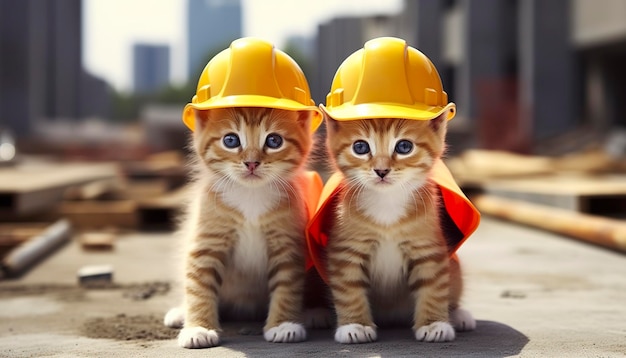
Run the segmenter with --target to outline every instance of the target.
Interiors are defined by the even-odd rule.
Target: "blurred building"
[[[18,137],[28,135],[32,130],[36,122],[64,119],[75,120],[86,115],[92,115],[95,109],[105,107],[100,104],[107,101],[108,85],[83,72],[81,61],[81,0],[62,0],[48,1],[26,0],[18,1],[0,0],[0,126],[8,127]]]
[[[93,75],[83,70],[81,76],[80,90],[81,90],[79,118],[96,118],[105,119],[110,118],[113,114],[113,101],[114,89],[108,82],[101,78]]]
[[[440,71],[444,85],[452,101],[457,103],[458,113],[454,123],[465,130],[458,134],[457,140],[465,139],[467,145],[527,152],[538,141],[568,132],[577,127],[581,120],[575,99],[579,90],[577,79],[577,60],[570,41],[572,5],[570,0],[539,1],[535,0],[474,0],[440,1],[406,0],[407,11],[403,15],[403,30],[416,46],[430,57]],[[410,21],[412,13],[417,21]]]
[[[575,132],[584,135],[606,132],[617,126],[626,127],[626,66],[626,2],[619,0],[405,0],[403,12],[395,16],[379,18],[338,18],[319,26],[317,44],[317,73],[313,90],[316,100],[324,101],[333,76],[341,61],[370,38],[382,35],[399,36],[426,54],[437,67],[450,100],[457,104],[458,116],[451,123],[450,140],[454,142],[453,150],[460,150],[468,146],[528,152],[540,145],[553,143],[559,138]]]
[[[351,54],[362,47],[367,40],[382,36],[398,36],[399,30],[396,16],[373,16],[371,17],[342,17],[333,19],[318,26],[318,32],[315,56],[316,69],[315,74],[310,80],[311,92],[316,103],[325,103],[326,96],[330,89],[333,77],[341,63]]]
[[[573,0],[573,6],[572,41],[579,59],[582,75],[581,81],[585,89],[580,99],[583,106],[583,113],[596,127],[606,130],[611,130],[617,127],[626,128],[626,1],[620,0],[599,0],[595,1]]]
[[[312,99],[318,104],[326,104],[326,96],[330,90],[335,73],[343,61],[351,54],[362,47],[365,42],[370,39],[383,36],[399,36],[400,29],[397,16],[384,16],[355,17],[341,17],[332,19],[318,26],[317,40],[315,48],[314,65],[311,71],[313,75],[309,77]],[[318,131],[319,135],[325,136],[325,127],[323,124]]]
[[[170,48],[166,45],[140,44],[135,44],[133,48],[133,61],[134,89],[135,93],[142,94],[149,94],[160,90],[167,86],[170,82]]]
[[[242,32],[242,12],[240,0],[188,0],[187,16],[188,32],[187,40],[188,56],[188,79],[194,81],[198,78],[207,61],[220,50],[224,49],[233,41],[241,36]]]
[[[290,35],[286,40],[285,48],[289,48],[292,49],[303,56],[309,58],[313,58],[315,55],[315,40],[311,37],[300,35]]]
[[[189,132],[185,126],[181,123],[181,114],[185,105],[149,104],[142,108],[140,118],[145,139],[145,144],[154,152],[172,150],[185,150],[189,144]]]

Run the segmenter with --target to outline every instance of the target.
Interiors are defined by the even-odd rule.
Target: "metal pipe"
[[[20,274],[32,265],[55,250],[70,239],[71,235],[71,225],[68,219],[61,219],[51,225],[38,235],[16,248],[7,255],[2,262],[1,266],[3,272],[3,276],[14,276]]]

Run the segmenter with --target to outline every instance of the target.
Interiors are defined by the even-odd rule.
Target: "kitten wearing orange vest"
[[[447,116],[445,112],[432,120],[416,120],[389,118],[336,121],[327,114],[328,148],[334,167],[344,176],[329,233],[326,253],[328,282],[331,290],[337,318],[335,340],[341,343],[358,343],[376,341],[378,324],[412,323],[416,340],[433,342],[452,341],[455,337],[455,330],[473,330],[476,323],[469,312],[458,307],[463,285],[459,264],[455,256],[451,257],[440,223],[440,198],[437,185],[430,176],[431,170],[444,153]]]

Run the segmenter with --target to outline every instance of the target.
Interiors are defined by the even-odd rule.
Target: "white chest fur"
[[[405,215],[408,203],[412,203],[413,197],[408,191],[399,187],[384,191],[370,190],[365,190],[358,195],[358,203],[359,209],[376,223],[382,225],[389,225],[396,222]]]
[[[371,266],[370,273],[373,283],[372,287],[377,287],[383,291],[397,287],[403,282],[404,270],[404,258],[396,242],[389,240],[381,240],[377,249],[371,259]]]
[[[281,193],[271,186],[255,188],[243,187],[238,186],[222,193],[222,198],[225,204],[234,208],[241,212],[248,221],[255,221],[262,215],[266,213],[277,205],[281,197]]]
[[[259,226],[251,223],[246,223],[237,229],[239,239],[234,249],[233,256],[233,265],[240,273],[256,277],[263,276],[267,271],[267,248],[265,238]]]
[[[252,312],[265,309],[268,297],[267,288],[267,267],[268,263],[266,242],[262,232],[256,224],[246,223],[237,229],[238,239],[233,251],[233,255],[229,265],[226,269],[220,294],[221,302],[224,304],[230,305],[241,312]]]

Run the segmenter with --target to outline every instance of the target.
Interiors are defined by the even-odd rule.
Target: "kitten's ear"
[[[325,108],[325,107],[320,105],[321,112],[322,112],[324,117],[324,121],[326,125],[327,130],[334,132],[336,131],[338,126],[337,121],[330,116],[327,112]]]
[[[445,138],[446,132],[447,131],[448,111],[445,111],[437,117],[433,119],[430,120],[429,125],[432,130],[439,135],[442,139]]]
[[[309,111],[298,111],[297,114],[297,121],[300,126],[306,130],[309,131],[311,126],[311,122],[313,114],[313,112]]]
[[[194,113],[195,128],[195,132],[198,133],[202,132],[205,128],[207,124],[208,120],[208,111],[193,109]]]

